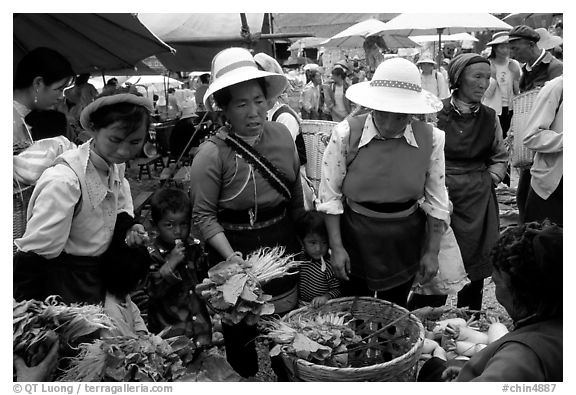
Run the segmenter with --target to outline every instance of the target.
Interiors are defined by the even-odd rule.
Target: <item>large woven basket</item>
[[[13,240],[22,236],[25,232],[27,220],[27,210],[34,186],[15,187],[13,189]],[[16,246],[13,244],[13,255],[16,251]]]
[[[307,178],[311,181],[315,194],[317,195],[321,177],[322,159],[324,151],[329,141],[332,130],[337,123],[332,121],[314,120],[303,120],[301,123],[301,130],[305,145],[307,162],[305,166]]]
[[[512,99],[512,107],[513,113],[511,121],[510,130],[512,133],[512,143],[510,157],[510,162],[512,166],[520,168],[530,167],[533,162],[534,152],[526,147],[523,142],[525,136],[527,132],[526,127],[526,123],[531,113],[532,108],[540,88],[539,88],[519,94]]]
[[[313,309],[309,306],[292,311],[282,319],[286,321],[309,315],[314,316],[321,312],[348,312],[354,319],[349,325],[359,336],[364,337],[370,335],[389,324],[390,326],[377,335],[368,340],[372,347],[354,352],[352,349],[347,357],[353,367],[341,368],[315,364],[285,353],[280,354],[287,369],[289,378],[293,381],[321,382],[328,381],[356,382],[363,381],[415,381],[416,377],[418,360],[420,356],[424,338],[424,328],[418,318],[405,309],[391,302],[369,297],[346,297],[331,300],[319,309]]]

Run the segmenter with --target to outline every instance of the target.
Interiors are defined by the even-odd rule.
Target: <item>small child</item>
[[[104,305],[104,311],[111,319],[116,328],[109,330],[105,330],[100,334],[104,337],[115,336],[130,336],[135,337],[149,333],[145,323],[136,304],[131,300],[130,292],[146,279],[150,262],[150,257],[144,247],[135,247],[131,248],[126,245],[115,245],[104,254],[102,261],[102,271],[103,283],[106,290]]]
[[[210,345],[212,336],[211,321],[205,304],[195,292],[195,287],[199,282],[199,265],[205,257],[200,242],[196,239],[189,239],[191,223],[191,203],[187,194],[181,189],[170,187],[157,190],[151,198],[151,212],[152,222],[158,234],[149,249],[152,260],[147,287],[149,297],[148,320],[150,330],[156,334],[166,329],[162,336],[166,338],[181,335],[194,339],[197,345]]]
[[[329,261],[328,242],[328,236],[324,221],[323,215],[316,211],[308,211],[297,224],[297,234],[302,245],[303,251],[294,259],[306,262],[300,266],[299,277],[299,304],[302,305],[310,304],[314,307],[318,307],[324,304],[330,299],[340,296],[339,280],[335,276]]]

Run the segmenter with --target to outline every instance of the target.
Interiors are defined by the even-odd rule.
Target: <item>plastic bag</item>
[[[454,294],[461,290],[466,284],[470,283],[464,265],[460,250],[458,245],[452,228],[448,226],[440,242],[440,249],[438,258],[439,262],[439,270],[435,277],[430,281],[422,285],[417,283],[413,285],[412,291],[417,294],[426,295],[443,295]]]

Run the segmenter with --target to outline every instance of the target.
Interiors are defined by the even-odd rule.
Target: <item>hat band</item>
[[[222,68],[216,73],[215,78],[218,78],[224,74],[225,74],[236,69],[244,67],[248,67],[257,68],[255,62],[248,60],[242,60],[244,61],[240,61],[232,63]]]
[[[370,82],[370,86],[375,87],[386,87],[397,88],[415,91],[416,92],[421,92],[422,89],[419,85],[407,82],[402,81],[390,80],[373,80]]]

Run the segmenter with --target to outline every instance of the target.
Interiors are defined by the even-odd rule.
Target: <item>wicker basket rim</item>
[[[419,350],[419,344],[423,343],[425,335],[424,327],[419,318],[404,308],[394,303],[376,298],[362,296],[358,297],[353,296],[351,297],[346,297],[329,300],[324,306],[331,304],[341,304],[353,300],[358,300],[380,304],[385,304],[404,311],[409,314],[407,318],[417,324],[419,331],[419,338],[407,352],[389,361],[364,367],[346,367],[344,368],[321,365],[313,363],[286,353],[282,351],[283,356],[292,360],[296,359],[298,364],[323,371],[330,372],[368,372],[396,365],[401,361],[411,358]],[[282,318],[283,321],[305,310],[309,310],[311,306],[304,306],[289,313]]]

